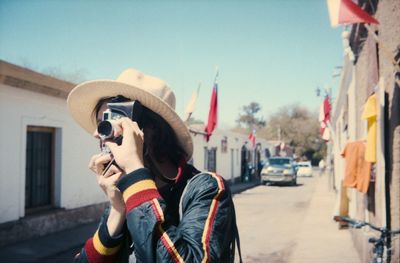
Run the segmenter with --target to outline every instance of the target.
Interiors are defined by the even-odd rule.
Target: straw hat
[[[95,118],[93,118],[92,113],[96,105],[101,98],[122,95],[133,100],[138,100],[145,106],[162,117],[171,127],[175,132],[177,138],[187,155],[187,159],[191,158],[193,151],[193,143],[187,127],[175,111],[175,95],[165,82],[155,77],[146,75],[134,69],[127,69],[121,73],[119,77],[115,80],[98,80],[88,81],[78,85],[70,92],[67,101],[68,107],[71,114],[75,121],[84,129],[91,134],[97,129],[97,123]]]

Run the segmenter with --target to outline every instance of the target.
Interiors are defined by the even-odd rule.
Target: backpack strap
[[[241,253],[240,240],[239,233],[236,221],[236,214],[234,206],[233,205],[234,219],[234,236],[233,247],[232,252],[233,250],[233,257],[232,257],[234,260],[235,252],[235,243],[236,243],[238,250],[239,258],[239,262],[241,263],[243,262]],[[233,201],[232,202],[233,204]]]

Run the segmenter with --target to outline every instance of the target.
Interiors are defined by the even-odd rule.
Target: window
[[[208,159],[207,161],[208,165],[207,170],[211,172],[216,172],[216,153],[217,149],[218,148],[214,147],[208,150]]]
[[[221,141],[221,153],[227,153],[227,138],[225,135],[224,137]]]
[[[291,159],[285,158],[271,158],[269,161],[270,165],[287,165],[291,164]]]
[[[54,164],[54,147],[55,129],[46,127],[28,126],[27,132],[26,157],[26,173],[25,196],[25,208],[27,213],[37,211],[37,209],[50,208],[53,204]]]
[[[208,168],[208,148],[206,147],[204,147],[204,169],[207,170]]]

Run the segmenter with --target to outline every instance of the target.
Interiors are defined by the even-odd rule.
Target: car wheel
[[[297,179],[295,179],[297,178],[293,179],[292,184],[294,186],[298,185],[297,184]]]

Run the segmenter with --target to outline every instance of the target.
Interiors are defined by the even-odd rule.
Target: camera
[[[129,101],[127,102],[119,102],[107,103],[108,108],[105,112],[104,110],[102,120],[97,127],[97,131],[99,135],[102,140],[110,139],[115,141],[119,146],[122,142],[122,136],[115,138],[114,135],[114,129],[112,121],[113,120],[119,119],[123,117],[127,117],[134,121],[138,123],[139,128],[141,128],[141,119],[143,107],[139,101]]]

